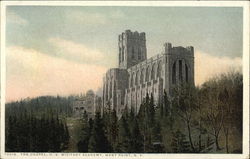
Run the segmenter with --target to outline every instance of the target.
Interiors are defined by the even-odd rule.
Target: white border
[[[37,158],[57,158],[55,157],[64,158],[103,158],[101,159],[110,158],[153,158],[176,158],[180,159],[193,158],[214,158],[218,159],[225,158],[230,158],[234,159],[238,158],[242,158],[246,159],[249,158],[249,76],[249,10],[249,2],[245,1],[236,2],[228,1],[215,1],[211,2],[205,1],[167,1],[169,2],[163,1],[5,1],[1,3],[1,154],[0,158],[13,158],[11,159],[30,158],[34,159]],[[39,6],[167,6],[186,7],[190,6],[205,7],[243,7],[243,78],[243,93],[244,91],[243,100],[243,154],[168,154],[170,153],[162,154],[125,154],[111,153],[107,154],[91,153],[28,153],[4,153],[5,133],[4,129],[5,107],[5,75],[6,71],[5,54],[5,33],[6,7],[11,5],[28,6],[32,5]],[[64,154],[66,156],[61,156]],[[12,154],[14,155],[7,155]]]

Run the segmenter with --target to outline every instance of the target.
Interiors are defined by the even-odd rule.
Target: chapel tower
[[[144,32],[138,33],[137,31],[133,32],[129,31],[131,30],[126,30],[126,31],[119,35],[118,42],[119,54],[118,58],[119,68],[123,69],[127,69],[147,59],[146,40],[145,34]]]

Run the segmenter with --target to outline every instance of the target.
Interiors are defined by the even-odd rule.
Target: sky
[[[242,16],[243,12],[242,8],[236,7],[107,7],[87,6],[83,7],[77,6],[73,7],[51,6],[8,6],[6,10],[6,101],[11,101],[23,99],[27,97],[33,97],[45,95],[64,95],[77,94],[92,89],[100,93],[102,82],[102,77],[109,68],[117,67],[118,57],[118,35],[129,28],[132,31],[145,32],[148,58],[163,52],[163,44],[166,42],[171,42],[173,46],[193,46],[195,50],[195,81],[196,85],[200,85],[207,80],[215,75],[234,69],[241,70],[242,64],[243,21]]]

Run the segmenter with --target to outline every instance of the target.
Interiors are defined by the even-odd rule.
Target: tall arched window
[[[157,77],[161,77],[162,67],[162,65],[161,60],[158,64],[157,71]]]
[[[182,83],[183,81],[183,75],[182,72],[183,74],[182,70],[183,72],[182,67],[182,60],[179,60],[179,79]]]
[[[135,57],[134,47],[132,47],[132,59],[136,58]]]
[[[119,62],[120,64],[122,59],[121,58],[121,48],[119,48]]]
[[[114,80],[114,87],[113,85],[114,89],[114,93],[115,95],[116,87],[116,80]]]
[[[172,70],[172,83],[175,84],[176,84],[176,61],[173,65]]]
[[[149,78],[150,70],[149,65],[146,70],[146,77],[145,81],[148,82],[149,80]]]
[[[137,71],[136,73],[135,82],[136,87],[139,83],[139,71]]]
[[[132,73],[131,79],[131,83],[130,81],[131,84],[131,87],[135,86],[134,85],[134,73]]]
[[[124,46],[122,46],[122,61],[124,61]]]
[[[144,69],[142,69],[140,76],[140,83],[143,84],[144,82]]]
[[[188,82],[189,75],[188,74],[188,67],[186,63],[185,65],[185,70],[186,82]]]
[[[107,79],[105,88],[106,90],[105,89],[106,94],[105,92],[106,96],[106,99],[108,99],[108,88],[109,84],[108,86],[109,81],[107,77]]]
[[[154,80],[155,78],[155,64],[152,65],[151,74],[151,80]]]
[[[130,73],[128,76],[128,81],[127,79],[128,83],[127,82],[129,88],[130,86],[131,88],[130,79]]]
[[[138,60],[141,60],[141,48],[138,48]]]
[[[111,99],[112,95],[112,79],[111,79],[110,83],[109,87],[110,86],[109,92],[110,94],[109,95]]]

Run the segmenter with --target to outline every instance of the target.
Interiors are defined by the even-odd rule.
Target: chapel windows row
[[[140,84],[142,84],[146,82],[150,82],[149,81],[157,79],[157,78],[162,76],[162,66],[161,62],[158,64],[153,64],[151,68],[149,65],[146,69],[144,68],[143,67],[141,71],[133,72],[130,78],[129,79],[129,86],[132,87],[136,86]]]

